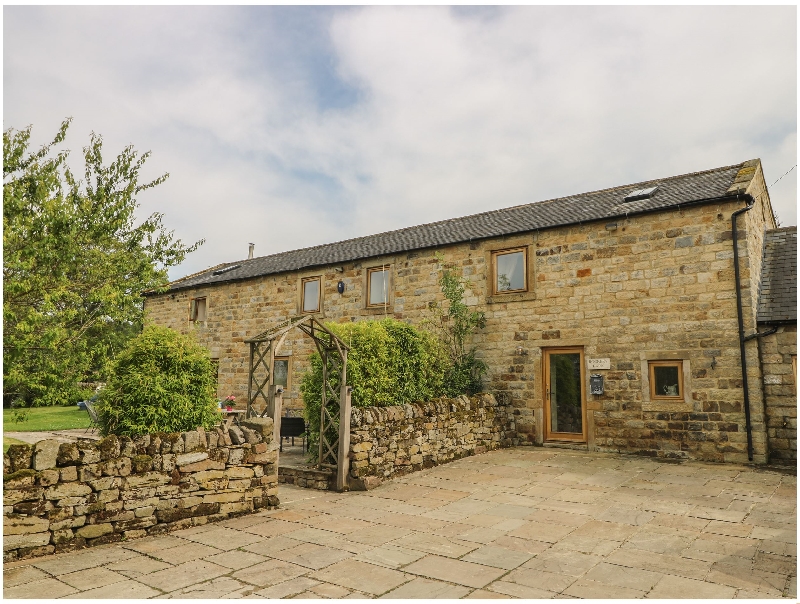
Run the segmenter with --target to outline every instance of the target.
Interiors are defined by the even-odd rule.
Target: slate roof
[[[797,322],[797,226],[792,226],[768,231],[765,236],[759,304],[757,319],[759,323]]]
[[[562,226],[663,210],[724,196],[741,183],[745,187],[758,160],[705,171],[647,181],[576,195],[496,210],[342,241],[219,265],[172,282],[167,289],[176,290],[252,278],[324,265],[336,264],[385,255]],[[658,190],[651,198],[625,202],[624,197],[633,190],[657,186]],[[214,276],[214,271],[226,266],[238,267]],[[749,167],[736,179],[738,172],[745,167]]]

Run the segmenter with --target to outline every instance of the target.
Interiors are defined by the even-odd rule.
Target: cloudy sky
[[[108,158],[129,144],[152,152],[147,174],[171,173],[166,183],[140,195],[141,213],[164,212],[166,224],[188,243],[204,237],[207,243],[170,274],[175,278],[221,262],[246,258],[248,241],[263,255],[462,215],[761,158],[769,185],[797,163],[797,7],[567,7],[449,8],[433,7],[4,7],[3,11],[4,57],[4,128],[34,126],[34,142],[45,143],[65,116],[75,118],[66,143],[77,160],[91,130],[103,135]],[[797,169],[770,188],[773,204],[784,226],[796,224]]]

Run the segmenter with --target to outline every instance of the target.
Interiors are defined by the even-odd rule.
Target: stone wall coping
[[[481,393],[470,397],[463,395],[453,398],[443,397],[429,402],[408,404],[396,406],[377,407],[377,406],[363,408],[353,407],[351,414],[351,430],[368,424],[377,423],[395,422],[424,417],[430,417],[442,414],[463,412],[488,407],[508,406],[508,403],[499,403],[491,393]]]

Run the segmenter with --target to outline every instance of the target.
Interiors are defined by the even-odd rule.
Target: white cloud
[[[796,9],[792,7],[559,8],[517,7],[469,16],[442,7],[361,8],[321,12],[313,27],[284,22],[268,9],[170,8],[6,8],[4,16],[5,127],[34,124],[42,143],[66,114],[77,118],[69,140],[74,150],[85,144],[90,128],[105,135],[108,154],[126,144],[153,151],[151,174],[170,171],[170,181],[142,197],[143,211],[160,211],[183,240],[208,239],[205,245],[172,274],[177,276],[245,255],[250,240],[260,255],[496,208],[760,158],[770,183],[796,162]],[[774,187],[772,201],[785,224],[796,224],[796,171]],[[330,104],[330,81],[351,93],[352,103]]]

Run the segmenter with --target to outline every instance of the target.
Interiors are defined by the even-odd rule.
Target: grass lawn
[[[76,405],[68,407],[47,407],[31,408],[27,420],[23,422],[13,422],[11,409],[3,409],[3,432],[11,431],[28,432],[47,431],[71,429],[88,428],[90,423],[88,412],[78,409]]]
[[[22,441],[12,438],[5,437],[4,439],[3,437],[3,452],[6,453],[10,445],[12,445],[27,444]]]

